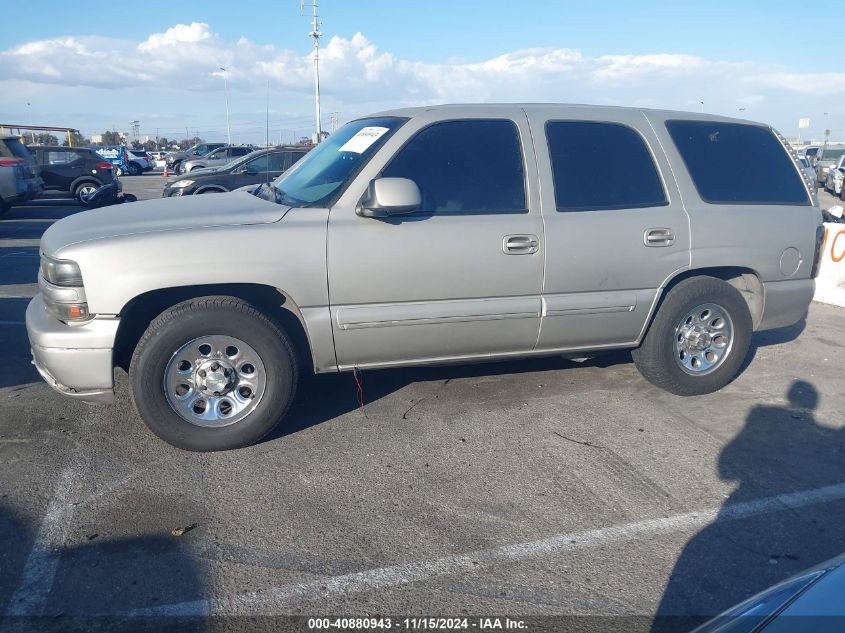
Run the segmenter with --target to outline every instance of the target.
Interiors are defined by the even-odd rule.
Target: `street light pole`
[[[226,110],[227,134],[227,141],[230,146],[231,144],[230,118],[229,113],[228,90],[227,85],[227,77],[226,75],[227,69],[219,66],[219,70],[223,71],[224,85],[224,90]]]
[[[26,104],[28,108],[29,120],[29,124],[30,128],[33,128],[32,112],[31,103],[27,102]],[[31,143],[35,145],[34,130],[30,129]]]

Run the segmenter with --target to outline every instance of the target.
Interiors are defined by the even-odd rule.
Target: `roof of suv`
[[[377,116],[391,116],[412,118],[428,112],[437,111],[452,112],[466,116],[474,112],[479,114],[489,109],[507,107],[529,111],[540,109],[546,110],[552,108],[559,109],[563,112],[576,109],[581,110],[587,109],[597,112],[616,112],[623,110],[653,113],[662,118],[668,119],[680,117],[690,120],[704,120],[742,123],[768,126],[767,124],[733,117],[683,111],[621,106],[593,105],[589,104],[535,103],[481,103],[479,104],[442,104],[426,106],[393,109],[379,112],[362,118],[369,118]]]

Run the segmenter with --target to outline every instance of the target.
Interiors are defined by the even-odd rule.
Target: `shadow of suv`
[[[40,175],[44,182],[45,194],[69,194],[76,198],[83,194],[90,194],[97,188],[116,180],[112,164],[91,149],[83,148],[48,146],[40,146],[30,148],[35,153],[40,171]]]

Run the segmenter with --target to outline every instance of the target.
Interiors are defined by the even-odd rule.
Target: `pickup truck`
[[[494,105],[490,104],[399,109],[361,118],[345,125],[275,180],[212,196],[171,197],[75,214],[52,225],[41,238],[40,291],[28,306],[26,320],[35,366],[54,389],[87,400],[113,400],[115,367],[128,369],[134,404],[149,429],[174,446],[197,451],[229,450],[258,442],[285,417],[301,374],[556,355],[579,357],[628,348],[644,379],[678,396],[706,395],[730,383],[744,365],[753,332],[791,325],[805,316],[812,297],[822,241],[821,213],[786,141],[766,124],[693,113],[572,105]],[[753,151],[755,158],[744,171],[735,170],[735,158]]]

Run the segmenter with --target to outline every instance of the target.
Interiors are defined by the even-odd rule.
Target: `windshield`
[[[839,159],[845,153],[845,149],[826,149],[823,154],[823,161],[835,161]]]
[[[341,192],[343,188],[366,163],[377,150],[406,120],[394,117],[380,117],[353,121],[339,129],[278,178],[273,184],[284,195],[284,203],[294,206],[326,206],[334,195]]]

